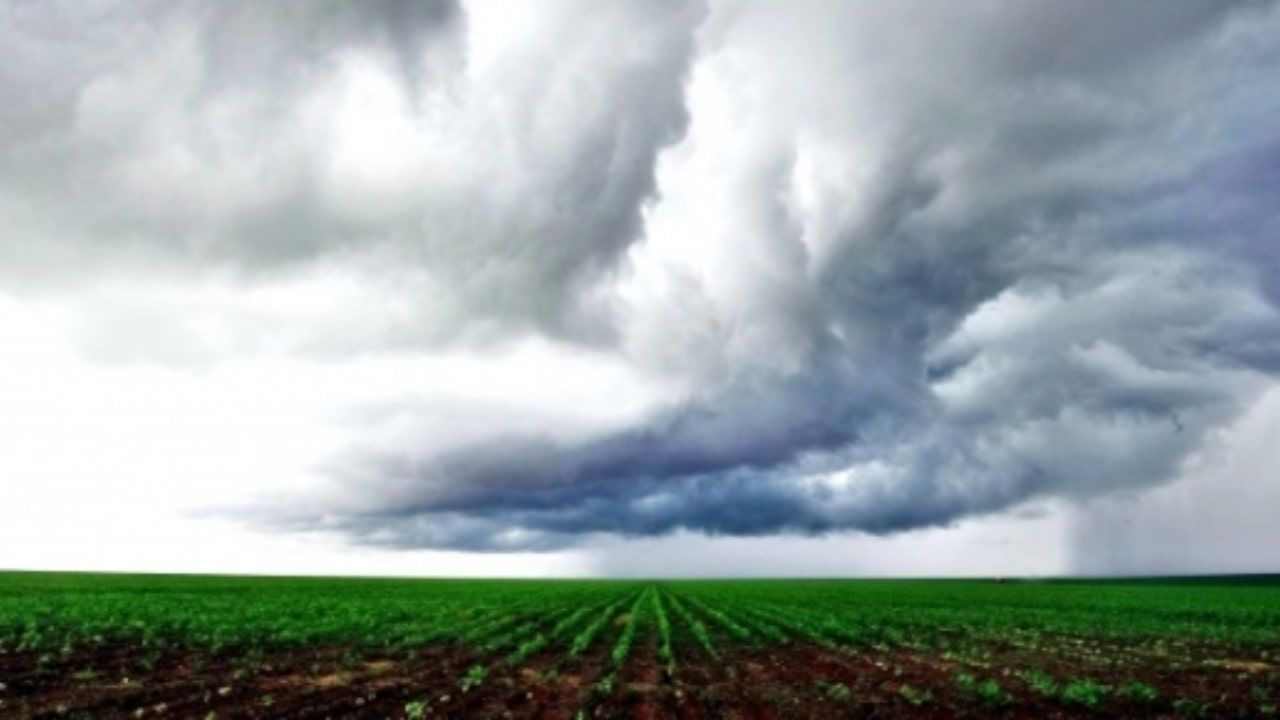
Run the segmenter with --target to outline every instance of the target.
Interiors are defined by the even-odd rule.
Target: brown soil
[[[422,717],[567,718],[885,718],[1262,717],[1280,701],[1280,665],[1277,656],[1246,649],[1194,648],[1162,654],[1118,646],[1059,644],[1043,651],[1023,646],[987,647],[958,654],[900,648],[839,651],[803,644],[762,647],[726,646],[718,658],[685,641],[677,644],[678,665],[673,676],[661,664],[652,632],[639,636],[625,667],[615,674],[608,654],[616,629],[580,657],[567,659],[561,650],[544,651],[513,667],[498,658],[478,658],[457,645],[378,651],[334,647],[279,650],[265,653],[183,651],[147,652],[132,646],[107,645],[66,654],[0,653],[0,718],[125,718],[154,717],[203,718],[403,718],[421,709]],[[1046,673],[1060,684],[1089,678],[1116,688],[1137,680],[1157,690],[1157,700],[1145,702],[1111,693],[1093,709],[1036,691],[1024,678],[1027,669]],[[1004,697],[989,698],[956,679],[960,672],[997,683]],[[483,681],[465,692],[458,682],[474,664],[488,669]],[[613,675],[611,689],[600,682]]]

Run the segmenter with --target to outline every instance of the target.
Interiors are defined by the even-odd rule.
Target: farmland
[[[1263,577],[1112,581],[871,580],[645,581],[488,581],[2,573],[0,577],[0,717],[548,717],[1114,717],[1118,716],[1263,717],[1276,714],[1280,699],[1280,579]]]

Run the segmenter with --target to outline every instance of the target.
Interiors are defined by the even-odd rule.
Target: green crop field
[[[831,716],[985,715],[1038,716],[1144,715],[1248,717],[1274,715],[1280,698],[1280,580],[1265,577],[1142,581],[841,580],[697,581],[493,581],[104,575],[0,573],[0,716],[367,717]]]

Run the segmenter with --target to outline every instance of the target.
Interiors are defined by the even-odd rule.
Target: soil
[[[134,646],[108,644],[62,654],[0,651],[0,718],[402,718],[407,717],[578,718],[903,718],[1264,717],[1280,703],[1280,657],[1245,648],[1187,647],[1168,652],[1103,644],[1048,643],[1045,650],[1012,645],[956,654],[904,648],[831,649],[802,643],[757,647],[727,645],[715,657],[690,643],[677,643],[675,674],[668,673],[659,658],[656,638],[651,634],[639,636],[626,665],[614,670],[608,635],[579,657],[567,658],[561,650],[543,651],[512,667],[495,658],[478,658],[457,644],[378,650],[333,647],[207,652],[180,649],[146,652]],[[1157,698],[1146,702],[1111,692],[1093,708],[1039,692],[1024,679],[1026,670],[1042,671],[1061,683],[1089,678],[1116,688],[1133,681],[1155,689]],[[1002,695],[988,698],[956,677],[962,673],[997,682]],[[477,664],[488,671],[483,680],[465,691],[459,681]]]

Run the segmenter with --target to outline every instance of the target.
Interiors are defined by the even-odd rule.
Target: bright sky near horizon
[[[0,7],[0,568],[393,575],[1021,575],[1280,571],[1280,471],[1280,44],[1280,2],[862,2],[467,0],[102,2],[12,2]]]

